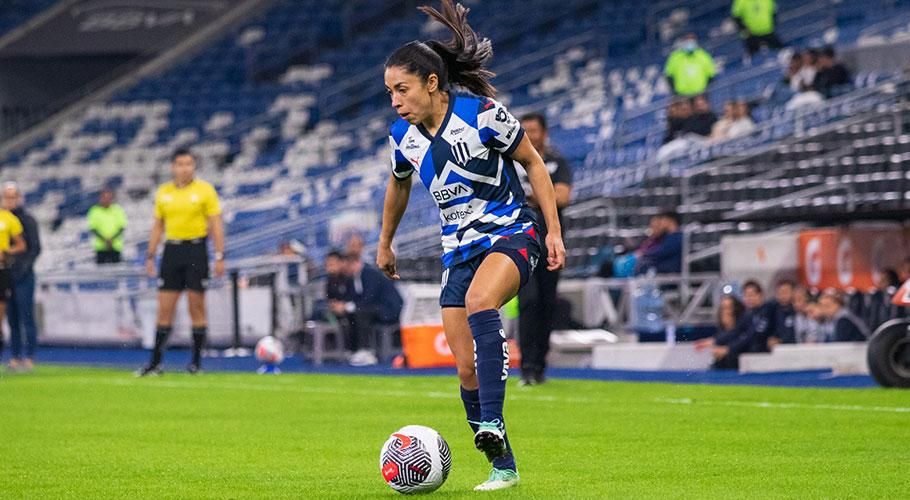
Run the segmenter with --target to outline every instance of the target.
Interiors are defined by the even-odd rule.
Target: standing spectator
[[[650,236],[639,246],[635,253],[636,259],[636,274],[646,274],[652,268],[658,273],[680,273],[682,269],[682,253],[683,235],[680,229],[680,217],[674,210],[665,210],[660,213],[651,217],[649,225]]]
[[[363,259],[364,245],[364,241],[361,235],[357,233],[352,233],[348,238],[345,249],[345,255],[349,258],[353,258],[362,261]]]
[[[13,291],[13,281],[10,267],[13,256],[23,253],[27,249],[23,233],[23,227],[19,219],[10,211],[4,208],[0,210],[0,324],[6,312],[7,303],[11,300]],[[2,354],[3,340],[2,332],[0,332],[0,354]],[[11,362],[11,367],[18,367],[18,360],[15,364]]]
[[[777,8],[774,0],[734,0],[731,11],[734,20],[740,29],[741,36],[744,40],[747,53],[751,57],[764,46],[770,49],[780,49],[783,45],[775,33]]]
[[[862,342],[867,340],[871,334],[864,322],[845,307],[843,298],[837,291],[826,291],[819,300],[819,305],[823,316],[829,324],[829,328],[825,342]]]
[[[830,98],[835,94],[837,89],[850,85],[851,79],[849,72],[843,64],[836,60],[836,56],[833,47],[829,46],[823,49],[818,55],[816,67],[817,71],[813,80],[812,87],[826,98]]]
[[[816,70],[815,66],[817,57],[817,53],[813,48],[802,52],[796,51],[792,55],[783,81],[790,87],[791,91],[796,93],[805,91],[811,87],[816,75]]]
[[[665,67],[664,72],[675,94],[685,96],[694,96],[704,93],[709,83],[716,75],[715,63],[709,53],[698,46],[697,37],[693,34],[688,34],[683,39],[679,48],[673,51],[668,58]]]
[[[527,284],[519,292],[519,338],[522,360],[520,386],[545,383],[546,359],[550,346],[550,336],[554,322],[554,312],[557,301],[557,287],[561,271],[551,271],[540,265],[532,274]],[[572,171],[567,161],[549,145],[546,118],[540,113],[531,113],[522,117],[520,121],[526,135],[543,160],[548,172],[555,191],[557,214],[562,225],[562,209],[568,206],[571,198]],[[545,240],[548,233],[545,220],[533,195],[529,182],[525,181],[526,191],[530,205],[534,208],[539,222],[540,236],[541,240]],[[547,250],[542,247],[541,259],[546,262]]]
[[[121,254],[124,243],[123,235],[127,224],[127,220],[125,212],[119,204],[114,203],[115,197],[112,189],[106,188],[101,191],[98,203],[89,209],[87,216],[89,229],[94,236],[94,246],[96,253],[96,264],[103,264],[117,263],[121,262]]]
[[[32,370],[37,346],[37,328],[35,318],[35,283],[34,264],[41,251],[38,223],[22,206],[23,198],[16,183],[9,182],[4,184],[2,196],[3,208],[13,213],[21,222],[23,229],[22,235],[25,241],[25,251],[15,257],[10,268],[13,285],[12,297],[8,307],[8,321],[10,328],[12,350],[10,364],[11,369]],[[23,351],[23,332],[25,337],[25,345]]]

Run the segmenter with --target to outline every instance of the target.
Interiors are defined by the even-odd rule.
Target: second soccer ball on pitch
[[[255,348],[255,354],[257,361],[266,365],[275,366],[279,365],[284,359],[284,352],[282,343],[276,338],[272,336],[266,336],[259,340]]]

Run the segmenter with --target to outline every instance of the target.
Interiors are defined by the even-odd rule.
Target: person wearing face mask
[[[675,94],[685,96],[696,96],[705,92],[710,82],[716,75],[715,64],[710,54],[698,45],[697,37],[690,33],[684,37],[678,49],[672,52],[666,62],[664,73]]]

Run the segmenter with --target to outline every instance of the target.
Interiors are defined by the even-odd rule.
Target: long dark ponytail
[[[439,77],[441,90],[448,90],[450,85],[458,85],[478,95],[489,97],[495,97],[496,90],[489,80],[496,75],[484,67],[493,56],[492,43],[488,38],[480,37],[470,26],[467,21],[467,14],[471,10],[460,4],[456,4],[451,0],[442,0],[442,12],[430,6],[418,6],[419,10],[448,27],[454,36],[447,42],[432,40],[425,42],[409,42],[395,51],[386,62],[385,67],[403,67],[425,79],[434,73]]]

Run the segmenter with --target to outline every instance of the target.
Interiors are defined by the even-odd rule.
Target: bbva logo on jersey
[[[473,190],[464,183],[459,182],[454,184],[444,186],[441,188],[432,191],[432,195],[437,202],[444,202],[473,194]]]

